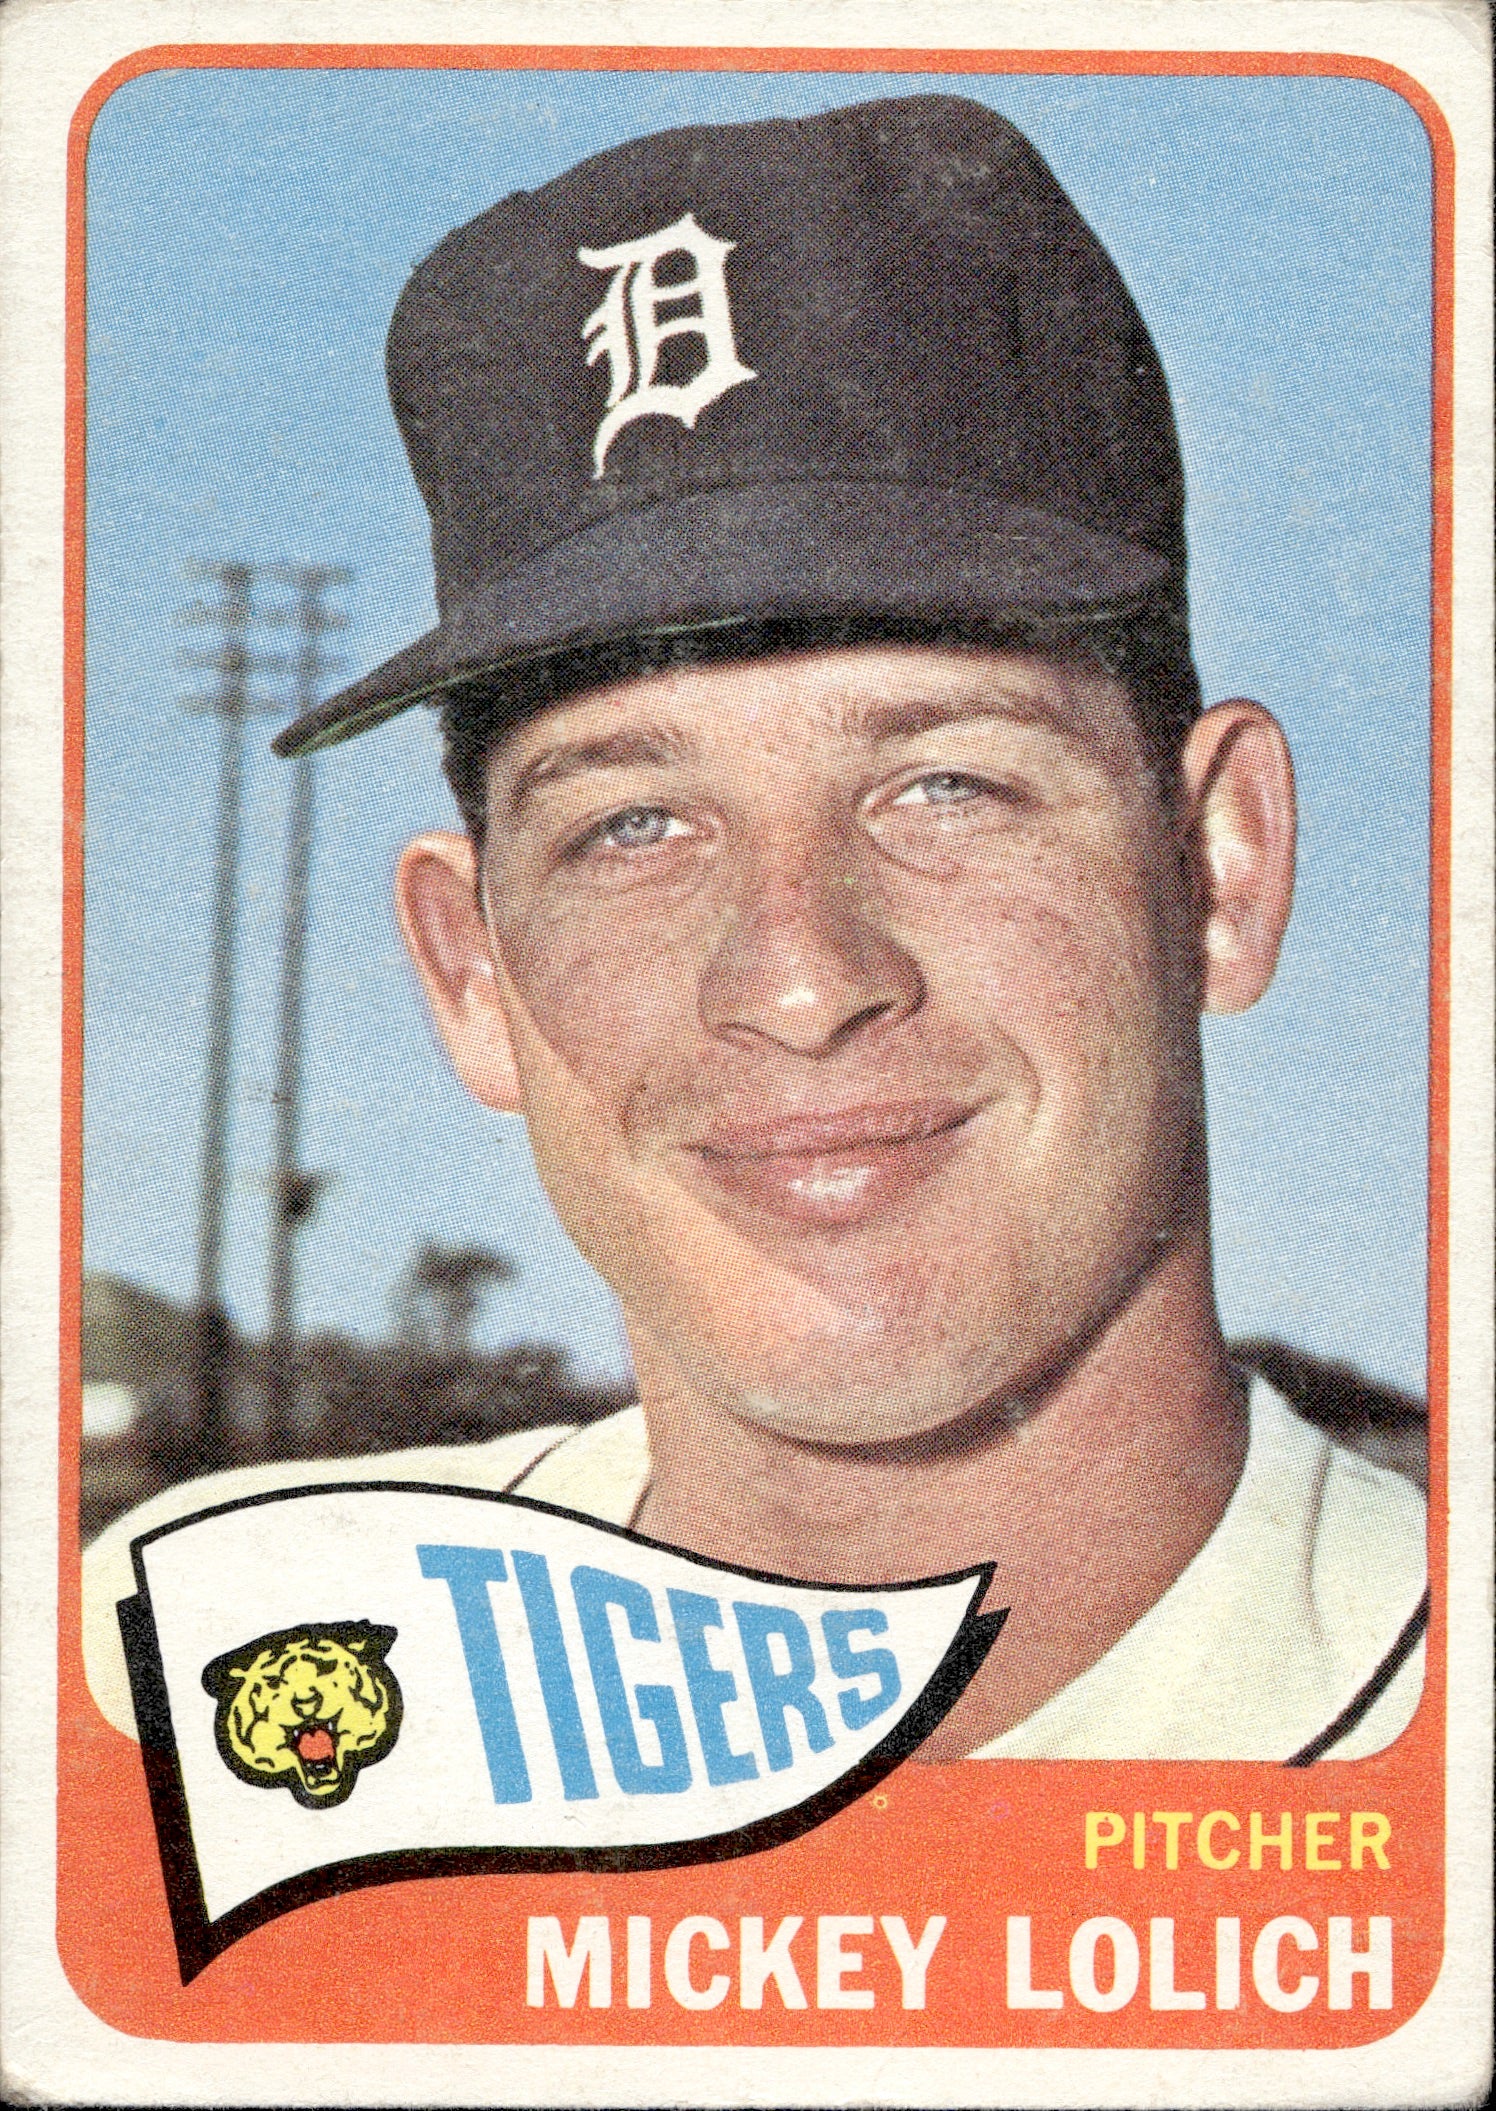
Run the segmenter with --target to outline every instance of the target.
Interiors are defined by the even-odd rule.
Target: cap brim
[[[1156,550],[978,492],[853,480],[761,484],[701,493],[615,514],[563,540],[472,598],[441,625],[284,729],[272,743],[279,755],[299,755],[328,747],[473,679],[495,680],[550,656],[631,638],[679,633],[739,621],[800,621],[860,615],[974,628],[1039,619],[1094,623],[1142,604],[1169,583],[1173,568]]]

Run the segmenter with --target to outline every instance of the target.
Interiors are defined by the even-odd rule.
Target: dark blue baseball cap
[[[294,755],[338,742],[421,701],[460,709],[463,695],[535,697],[537,668],[565,664],[569,688],[584,687],[589,648],[800,623],[951,628],[965,636],[1037,623],[1081,634],[1153,610],[1185,637],[1184,487],[1169,392],[1151,339],[1116,267],[1032,145],[1004,118],[966,98],[926,95],[861,104],[802,119],[671,130],[597,155],[537,191],[516,193],[447,237],[415,271],[397,306],[387,347],[390,393],[418,485],[431,515],[437,627],[281,732],[275,749]]]

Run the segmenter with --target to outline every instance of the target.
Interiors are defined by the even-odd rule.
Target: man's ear
[[[396,875],[396,906],[404,941],[421,979],[436,1026],[459,1078],[480,1103],[503,1113],[522,1111],[522,1094],[489,938],[478,900],[476,855],[469,838],[455,833],[431,832],[416,838],[403,852]]]
[[[1209,1013],[1245,1011],[1261,997],[1271,981],[1292,904],[1296,829],[1293,769],[1287,742],[1278,722],[1260,704],[1234,699],[1211,708],[1192,727],[1181,761],[1181,789],[1192,824],[1202,896],[1202,1007]]]

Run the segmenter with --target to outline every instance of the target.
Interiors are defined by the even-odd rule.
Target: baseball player
[[[993,1560],[1006,1632],[925,1755],[1313,1759],[1375,1752],[1407,1725],[1421,1691],[1425,1569],[1421,1500],[1409,1483],[1340,1448],[1227,1359],[1212,1297],[1198,1016],[1247,1008],[1267,986],[1291,906],[1292,767],[1272,716],[1243,699],[1202,710],[1186,624],[1184,493],[1170,398],[1153,344],[1116,269],[1032,146],[1004,119],[966,99],[915,95],[794,120],[674,131],[616,148],[456,229],[414,272],[388,346],[392,401],[432,523],[438,626],[279,737],[285,754],[339,741],[421,701],[439,708],[463,832],[420,837],[400,865],[398,915],[444,1043],[481,1102],[522,1116],[561,1220],[623,1302],[641,1401],[605,1422],[392,1457],[392,1474],[531,1495],[735,1564],[821,1581],[894,1582]],[[252,1468],[170,1491],[108,1531],[88,1555],[87,1659],[99,1704],[130,1728],[114,1618],[133,1533],[213,1500],[347,1472],[329,1462]]]

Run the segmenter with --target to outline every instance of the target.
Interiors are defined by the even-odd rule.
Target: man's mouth
[[[864,1105],[828,1112],[713,1125],[694,1152],[713,1183],[743,1203],[793,1222],[835,1229],[862,1222],[892,1207],[950,1158],[974,1109],[969,1105],[945,1100]]]

